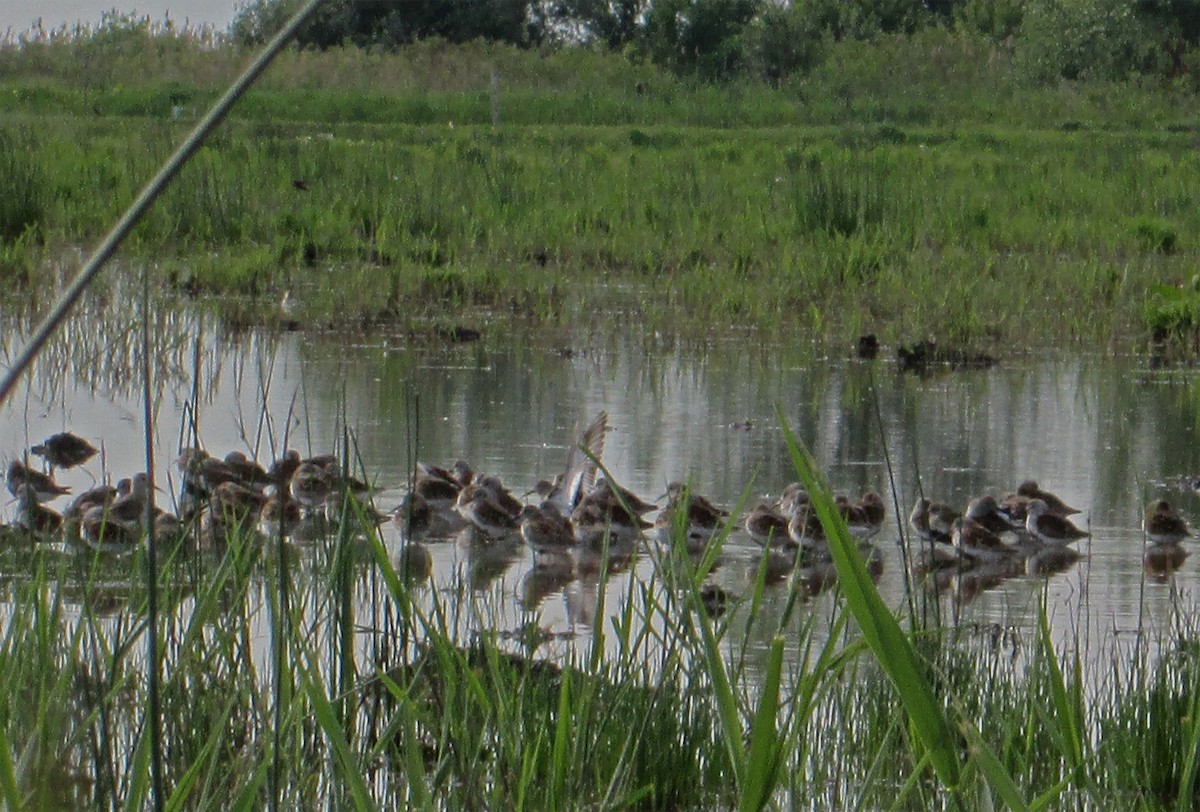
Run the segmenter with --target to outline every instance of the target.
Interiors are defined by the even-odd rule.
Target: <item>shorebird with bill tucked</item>
[[[795,544],[788,534],[788,518],[774,508],[767,501],[761,501],[745,514],[743,524],[748,534],[761,545],[773,549],[781,549],[794,548]]]
[[[964,518],[970,519],[995,534],[1000,534],[1013,531],[1023,525],[1023,520],[1018,524],[1014,524],[1006,513],[1002,512],[995,498],[989,494],[972,500],[969,504]]]
[[[1033,480],[1025,480],[1018,485],[1017,495],[1032,500],[1041,500],[1046,506],[1046,513],[1063,518],[1080,513],[1079,509],[1070,506],[1054,494],[1044,490]]]
[[[522,538],[537,553],[560,553],[568,551],[576,546],[575,532],[570,520],[561,513],[556,502],[547,500],[539,506],[525,505],[518,515],[517,520]]]
[[[952,541],[954,546],[965,558],[979,562],[992,562],[1008,560],[1020,555],[1019,549],[1006,543],[999,536],[972,518],[960,517],[954,521],[952,528]]]
[[[933,502],[925,497],[920,497],[914,505],[909,517],[909,524],[917,533],[922,540],[930,541],[947,542],[951,540],[953,521],[959,517],[959,513],[945,504]]]
[[[58,532],[63,527],[63,517],[55,511],[42,505],[37,499],[32,487],[27,484],[22,484],[17,487],[17,505],[14,523],[19,527],[37,534],[49,534]]]
[[[1077,527],[1068,519],[1051,512],[1045,500],[1034,498],[1028,505],[1025,528],[1028,533],[1043,544],[1049,546],[1062,546],[1082,538],[1089,537],[1090,533]]]
[[[514,511],[511,505],[496,498],[494,487],[486,486],[480,481],[463,488],[456,503],[455,510],[475,528],[491,538],[498,538],[515,535],[518,530],[517,517],[522,507],[518,502]]]
[[[1191,535],[1185,521],[1178,513],[1174,511],[1166,500],[1158,499],[1148,507],[1143,520],[1143,528],[1149,541],[1153,545],[1176,545]]]
[[[655,524],[664,540],[672,540],[676,531],[681,528],[685,534],[687,548],[691,551],[701,550],[721,528],[728,517],[728,512],[716,506],[702,495],[695,493],[684,483],[674,481],[668,485],[666,496],[668,502],[657,518]]]

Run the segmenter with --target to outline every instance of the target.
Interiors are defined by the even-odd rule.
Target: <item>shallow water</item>
[[[500,477],[520,494],[561,468],[574,433],[602,408],[611,416],[603,462],[620,482],[648,498],[662,495],[667,481],[689,479],[696,490],[725,506],[776,494],[795,477],[776,410],[814,454],[833,490],[855,496],[870,488],[883,493],[890,515],[877,543],[883,565],[879,586],[888,604],[900,608],[907,592],[892,497],[905,515],[920,493],[961,507],[978,493],[1004,494],[1031,476],[1084,512],[1076,519],[1094,534],[1077,545],[1083,559],[1055,576],[1025,575],[990,584],[969,575],[949,580],[942,601],[945,618],[968,627],[1032,630],[1044,594],[1058,642],[1101,651],[1097,643],[1169,635],[1171,608],[1194,603],[1200,557],[1167,577],[1147,576],[1142,565],[1141,510],[1149,500],[1164,495],[1193,523],[1200,520],[1200,500],[1180,483],[1200,468],[1194,428],[1200,399],[1192,372],[1152,370],[1143,360],[1070,353],[1006,357],[993,368],[921,377],[900,372],[892,361],[859,362],[759,334],[734,334],[686,340],[642,334],[634,323],[574,332],[540,329],[486,329],[483,341],[461,344],[412,337],[227,334],[199,314],[181,308],[156,318],[154,401],[159,485],[171,494],[179,474],[170,467],[194,410],[200,441],[215,453],[241,448],[267,458],[284,445],[318,453],[338,447],[345,422],[384,511],[398,503],[414,457],[447,464],[460,457]],[[104,447],[103,467],[113,479],[145,468],[137,315],[99,302],[73,321],[0,414],[6,460],[51,433],[69,428]],[[407,553],[397,530],[389,524],[383,530],[398,559],[431,571],[430,583],[440,588],[463,578],[488,607],[489,623],[512,633],[533,622],[561,647],[586,637],[600,598],[592,561],[576,561],[579,577],[518,545],[498,549],[460,539],[430,539]],[[761,551],[740,529],[732,534],[714,580],[735,597],[747,593]],[[606,611],[653,572],[652,535],[639,555],[606,582]],[[100,460],[81,471],[64,472],[59,480],[80,490],[101,475]],[[10,316],[6,357],[16,353],[24,321]],[[767,613],[780,609],[784,588],[769,589]],[[817,612],[833,599],[823,594],[810,602]]]

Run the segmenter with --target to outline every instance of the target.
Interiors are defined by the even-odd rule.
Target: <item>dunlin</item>
[[[691,540],[707,540],[720,529],[728,515],[727,511],[717,507],[706,498],[691,491],[685,484],[678,482],[671,482],[668,487],[666,496],[669,502],[656,519],[655,525],[661,530],[668,532],[681,525],[685,527],[687,536]]]
[[[524,506],[517,517],[521,534],[526,543],[537,552],[557,552],[573,548],[576,543],[574,529],[569,519],[562,515],[556,503],[547,500],[539,507],[528,505]]]
[[[785,516],[791,516],[800,508],[809,504],[809,495],[801,482],[793,482],[785,487],[778,501],[779,512]]]
[[[1006,514],[1002,513],[995,498],[990,495],[985,495],[971,501],[964,517],[982,526],[994,534],[999,534],[1017,529]]]
[[[307,462],[300,465],[294,473],[291,479],[291,490],[293,498],[309,513],[313,513],[323,510],[332,490],[332,483],[324,467],[315,463]]]
[[[86,440],[70,432],[63,432],[50,436],[41,443],[30,448],[31,453],[42,457],[51,467],[70,468],[83,464],[96,455],[99,451]]]
[[[57,533],[63,526],[63,517],[55,511],[40,504],[31,486],[27,484],[22,484],[17,487],[17,503],[15,521],[16,525],[34,533],[44,534]]]
[[[57,484],[50,475],[41,472],[30,468],[18,460],[14,460],[10,465],[7,471],[6,485],[10,493],[14,496],[18,496],[18,490],[23,485],[28,486],[33,496],[39,502],[46,502],[65,494],[70,493],[70,489]]]
[[[932,502],[926,498],[922,497],[917,500],[909,517],[909,523],[921,539],[929,541],[949,542],[951,538],[953,522],[959,517],[958,513],[948,506],[941,503]]]
[[[968,517],[956,519],[952,526],[952,538],[954,546],[966,557],[975,561],[996,561],[1009,559],[1019,554],[1017,549],[1005,543],[999,536],[977,521]]]
[[[1032,500],[1037,499],[1046,504],[1046,513],[1064,518],[1081,512],[1080,510],[1069,506],[1055,495],[1040,488],[1037,482],[1033,480],[1025,480],[1017,487],[1017,495],[1026,497]]]
[[[1156,545],[1172,545],[1177,544],[1190,535],[1186,522],[1181,516],[1172,509],[1167,501],[1160,499],[1150,505],[1145,514],[1143,522],[1143,527],[1149,541]]]
[[[772,548],[784,548],[796,546],[788,534],[788,519],[774,508],[767,502],[763,501],[754,506],[744,517],[744,527],[754,540],[764,546]]]
[[[514,534],[518,530],[517,517],[520,511],[519,502],[516,512],[501,504],[494,497],[490,489],[479,483],[475,483],[462,490],[455,508],[469,523],[489,537],[498,538]]]
[[[602,457],[608,426],[608,414],[602,410],[583,431],[577,442],[570,446],[564,470],[555,476],[553,481],[541,480],[535,488],[544,501],[556,504],[561,514],[569,514],[577,505],[585,492],[594,482],[598,469],[597,461]]]
[[[1026,520],[1026,531],[1044,544],[1051,546],[1060,546],[1091,535],[1077,527],[1065,518],[1049,512],[1049,508],[1044,500],[1035,498],[1029,503]]]

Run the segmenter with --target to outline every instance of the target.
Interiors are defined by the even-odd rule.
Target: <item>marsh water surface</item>
[[[1200,579],[1200,556],[1173,573],[1145,573],[1140,516],[1150,498],[1167,497],[1193,525],[1200,521],[1200,499],[1184,486],[1200,468],[1195,429],[1200,395],[1193,370],[1154,370],[1144,359],[1072,353],[1007,354],[992,368],[920,376],[901,372],[886,350],[875,362],[761,333],[730,333],[685,339],[644,333],[636,325],[616,323],[583,331],[526,327],[485,329],[480,341],[458,343],[425,336],[228,333],[197,311],[163,309],[155,319],[154,402],[159,485],[170,495],[179,475],[170,465],[193,421],[202,445],[219,454],[238,448],[268,460],[286,444],[307,453],[334,450],[348,427],[381,510],[398,504],[416,458],[444,463],[464,458],[478,470],[497,474],[519,495],[560,469],[578,428],[603,408],[611,418],[603,462],[619,481],[647,498],[658,497],[670,480],[689,480],[697,491],[726,507],[776,494],[796,477],[778,414],[813,452],[835,492],[880,491],[889,505],[889,518],[876,542],[883,565],[879,586],[889,605],[902,605],[908,582],[898,543],[908,527],[895,521],[895,503],[904,517],[920,493],[962,508],[975,494],[1008,492],[1030,477],[1084,511],[1077,519],[1094,534],[1076,545],[1083,557],[1063,572],[991,579],[943,578],[943,612],[954,622],[982,628],[1030,629],[1044,595],[1058,641],[1137,638],[1138,629],[1165,632],[1170,608],[1192,600]],[[48,434],[68,428],[104,447],[102,462],[60,476],[78,491],[103,475],[114,479],[145,468],[137,315],[96,301],[73,321],[0,414],[5,456],[11,459]],[[521,544],[483,548],[454,537],[428,538],[408,554],[398,529],[389,523],[382,530],[398,561],[416,552],[421,590],[463,583],[490,606],[487,622],[502,632],[539,627],[553,649],[587,638],[598,605],[611,614],[629,589],[651,577],[656,559],[652,533],[629,563],[615,567],[601,602],[594,561],[563,569],[545,565]],[[732,533],[713,579],[734,597],[747,593],[759,562],[760,548],[740,529]],[[25,322],[10,316],[6,356],[17,352]],[[813,589],[814,612],[830,599]],[[785,590],[776,587],[767,597],[782,601]]]

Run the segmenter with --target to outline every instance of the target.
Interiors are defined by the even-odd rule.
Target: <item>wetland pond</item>
[[[446,464],[464,458],[478,471],[497,475],[519,495],[561,469],[578,429],[602,409],[610,416],[603,462],[616,480],[646,498],[658,497],[669,481],[683,480],[721,506],[776,496],[796,475],[776,410],[812,452],[832,490],[856,497],[868,489],[883,493],[889,516],[875,542],[882,565],[878,586],[889,606],[903,605],[909,580],[898,545],[909,509],[921,493],[961,508],[975,495],[1007,493],[1030,477],[1083,511],[1075,520],[1093,534],[1075,545],[1083,556],[1061,572],[998,578],[961,574],[940,583],[943,619],[972,629],[1030,634],[1044,597],[1057,645],[1103,651],[1098,641],[1153,639],[1169,634],[1171,610],[1191,605],[1200,579],[1200,556],[1173,573],[1145,572],[1141,512],[1153,498],[1167,498],[1193,526],[1200,521],[1200,499],[1185,486],[1200,467],[1195,425],[1200,399],[1193,371],[1152,369],[1146,359],[1071,352],[1005,355],[993,367],[920,376],[902,372],[886,350],[875,362],[751,332],[664,338],[616,320],[603,327],[485,329],[480,341],[456,342],[409,336],[226,332],[211,318],[182,306],[159,310],[154,319],[154,401],[160,502],[177,490],[179,472],[171,465],[193,414],[202,446],[219,455],[237,449],[270,461],[286,443],[306,454],[334,450],[348,427],[381,511],[398,505],[416,458]],[[555,657],[588,639],[597,609],[615,615],[628,592],[651,579],[657,559],[653,530],[629,559],[614,560],[606,584],[597,584],[596,561],[581,551],[568,566],[547,566],[522,544],[478,545],[451,535],[406,543],[394,523],[380,529],[390,550],[424,592],[466,590],[488,611],[465,611],[457,622],[466,639],[487,626],[505,636],[540,629],[541,656]],[[102,477],[114,480],[144,469],[139,320],[111,305],[117,296],[89,299],[0,412],[6,463],[46,436],[69,428],[104,449],[88,466],[60,473],[60,482],[80,491]],[[738,524],[711,578],[735,599],[749,593],[762,551]],[[6,359],[19,351],[28,322],[8,316]],[[814,576],[806,611],[827,611],[833,597]],[[768,586],[764,612],[779,611],[788,590]]]

